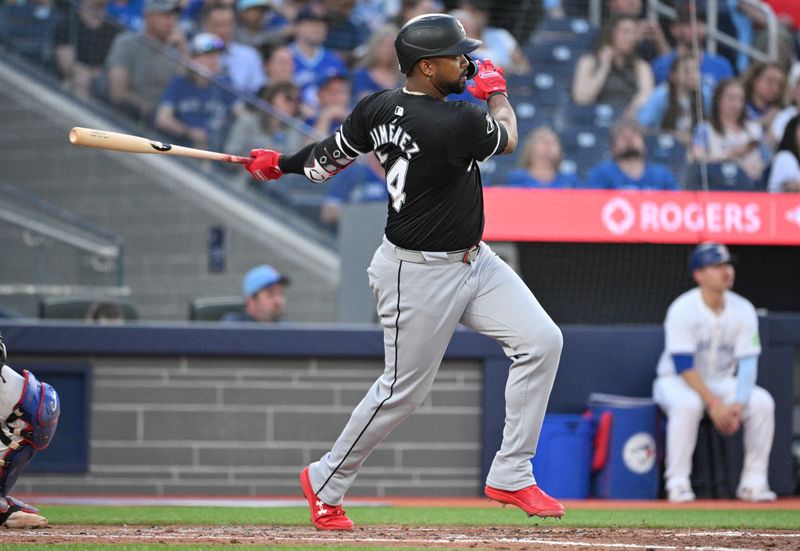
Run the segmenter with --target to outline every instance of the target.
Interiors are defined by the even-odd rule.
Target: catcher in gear
[[[6,365],[6,346],[0,333],[0,525],[10,528],[39,528],[47,525],[47,519],[36,509],[9,495],[18,478],[36,453],[48,447],[55,432],[60,412],[60,401],[54,388],[46,383],[39,382],[31,372],[24,370],[21,375]]]
[[[450,15],[430,14],[411,19],[398,33],[395,45],[408,84],[400,89],[380,91],[361,100],[336,133],[291,155],[269,150],[253,150],[247,169],[257,179],[279,179],[284,172],[302,174],[313,182],[322,182],[348,167],[361,154],[374,154],[385,169],[388,193],[387,218],[384,238],[367,270],[384,331],[385,369],[359,404],[330,451],[302,471],[299,482],[309,505],[313,524],[323,530],[353,530],[353,523],[342,508],[343,498],[370,452],[426,399],[449,342],[459,323],[497,340],[510,360],[502,444],[489,471],[485,492],[491,499],[519,507],[530,516],[561,517],[565,508],[537,486],[531,464],[562,349],[562,334],[518,275],[481,240],[484,224],[482,182],[478,163],[498,154],[513,152],[518,142],[516,118],[508,99],[503,73],[488,60],[476,64],[467,56],[482,43],[467,37],[461,24]],[[445,101],[448,94],[464,92],[468,76],[475,79],[470,93],[486,102],[486,110],[470,103]]]

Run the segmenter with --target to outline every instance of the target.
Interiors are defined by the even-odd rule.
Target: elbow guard
[[[304,175],[313,182],[318,183],[326,180],[347,167],[356,159],[359,153],[347,145],[341,134],[341,129],[332,135],[314,145],[305,161],[303,169]]]

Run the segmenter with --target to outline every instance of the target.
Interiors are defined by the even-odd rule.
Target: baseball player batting
[[[49,446],[56,429],[60,412],[60,401],[53,387],[37,380],[33,374],[26,370],[21,375],[6,365],[6,349],[0,333],[0,526],[28,529],[47,526],[47,519],[36,509],[8,495],[35,453]]]
[[[696,444],[699,424],[706,410],[716,429],[725,434],[732,434],[744,427],[744,462],[736,497],[746,501],[774,501],[777,495],[769,489],[767,472],[774,431],[774,400],[766,390],[755,385],[760,344],[756,310],[749,301],[731,290],[734,282],[734,269],[728,249],[720,243],[702,243],[690,255],[689,269],[698,286],[675,299],[668,309],[665,322],[665,349],[659,360],[653,391],[655,400],[667,415],[665,487],[669,501],[688,502],[696,499],[690,484],[693,452]]]
[[[429,14],[411,19],[398,33],[395,43],[401,69],[408,77],[404,88],[378,92],[361,100],[336,133],[289,156],[270,150],[253,150],[247,168],[256,179],[276,179],[285,173],[303,174],[313,182],[322,182],[344,169],[360,155],[373,152],[385,169],[389,195],[385,235],[367,270],[384,333],[385,370],[362,399],[330,451],[302,471],[300,479],[315,527],[325,530],[353,530],[353,524],[342,507],[343,498],[370,452],[422,403],[429,392],[450,339],[459,323],[498,341],[511,361],[506,393],[506,415],[502,444],[489,470],[485,494],[493,500],[517,506],[531,516],[562,517],[564,506],[537,487],[531,465],[562,348],[562,334],[518,275],[481,240],[485,220],[479,164],[494,155],[513,152],[518,142],[516,118],[508,100],[505,79],[489,60],[477,65],[468,55],[482,43],[467,37],[461,23],[449,15]],[[486,103],[489,112],[469,103],[444,101],[449,94],[463,92],[468,78],[475,78],[469,92]]]

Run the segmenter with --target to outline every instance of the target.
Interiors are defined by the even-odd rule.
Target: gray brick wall
[[[274,359],[261,361],[242,359],[93,358],[89,472],[84,475],[25,474],[14,491],[21,493],[180,495],[299,495],[297,477],[301,468],[327,452],[352,410],[383,368],[377,360]],[[478,495],[481,487],[481,369],[478,362],[445,361],[428,399],[367,460],[349,495],[378,496],[422,495],[463,496]]]

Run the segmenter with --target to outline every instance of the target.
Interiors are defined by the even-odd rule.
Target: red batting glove
[[[487,59],[483,62],[477,61],[478,68],[478,72],[473,78],[474,85],[468,87],[469,92],[475,97],[484,101],[488,100],[490,96],[496,93],[502,93],[507,95],[507,84],[503,74],[503,68],[496,69],[491,61]]]
[[[251,160],[245,164],[245,167],[254,178],[261,181],[278,179],[284,174],[278,165],[281,155],[279,152],[267,149],[254,149],[250,151]]]

